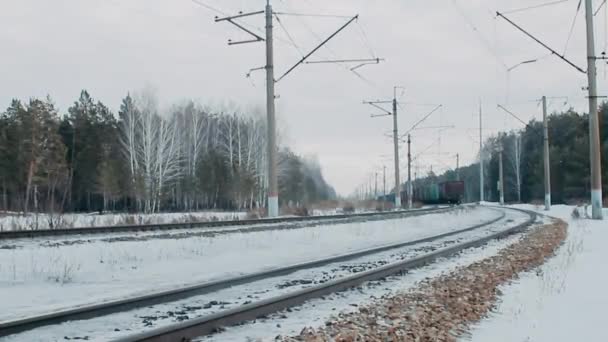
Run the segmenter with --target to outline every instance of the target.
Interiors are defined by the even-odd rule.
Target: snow
[[[170,303],[153,306],[84,321],[68,322],[55,326],[43,327],[24,333],[8,337],[1,341],[25,341],[42,337],[48,341],[58,340],[66,336],[71,337],[87,337],[92,340],[108,340],[126,336],[144,329],[147,323],[154,327],[164,326],[176,322],[176,317],[168,313],[180,313],[189,317],[212,314],[221,310],[237,307],[247,301],[257,301],[300,289],[311,285],[304,283],[296,283],[303,280],[314,281],[325,279],[331,275],[332,279],[351,275],[352,268],[379,266],[387,262],[394,262],[420,255],[422,253],[428,253],[430,248],[444,248],[451,245],[485,236],[491,233],[503,230],[523,222],[527,219],[527,215],[511,210],[503,220],[481,229],[460,234],[437,241],[375,254],[348,261],[300,271],[288,275],[266,279],[247,284],[236,286],[231,288]],[[339,303],[344,294],[331,296],[331,303],[335,305],[334,300]],[[409,283],[410,274],[406,277],[397,277],[394,281]],[[228,302],[224,305],[207,305],[213,301]],[[424,273],[415,272],[413,277],[418,280]],[[264,333],[274,333],[273,330],[263,329]],[[380,287],[369,292],[380,291]],[[218,340],[224,340],[222,334]],[[239,341],[245,340],[245,336],[242,337]],[[284,286],[289,283],[293,286]],[[296,320],[297,325],[301,321]]]
[[[496,211],[486,208],[467,209],[445,213],[381,221],[359,222],[311,227],[299,229],[227,234],[212,237],[200,236],[184,239],[149,239],[141,241],[118,241],[110,243],[101,241],[83,244],[42,247],[33,244],[14,249],[0,249],[0,322],[66,308],[168,289],[184,285],[225,278],[332,256],[369,248],[427,237],[489,221],[499,215]]]
[[[516,235],[502,240],[491,241],[483,247],[465,250],[456,258],[445,259],[424,267],[409,271],[406,276],[389,276],[385,282],[369,282],[356,289],[330,295],[322,299],[311,300],[289,312],[285,311],[272,315],[267,319],[260,319],[242,326],[230,327],[221,333],[200,338],[194,341],[204,342],[219,341],[225,342],[236,341],[273,341],[277,335],[290,336],[299,334],[302,329],[306,327],[316,328],[324,325],[326,321],[331,320],[339,314],[356,311],[360,306],[374,305],[378,298],[390,297],[413,288],[421,281],[430,277],[436,277],[495,255],[501,250],[518,241],[520,237]]]
[[[0,231],[21,230],[49,229],[52,221],[55,228],[94,227],[119,225],[134,224],[158,224],[179,222],[202,221],[212,221],[241,220],[246,218],[247,213],[243,212],[204,211],[206,212],[175,213],[139,214],[107,214],[89,213],[52,215],[48,214],[29,214],[26,216],[13,213],[8,213],[0,217]]]
[[[604,221],[597,221],[585,219],[572,219],[571,214],[574,207],[559,205],[554,207],[548,212],[538,211],[567,221],[569,225],[567,239],[556,255],[536,270],[524,274],[511,284],[501,287],[502,295],[496,311],[471,329],[470,336],[465,337],[463,341],[576,341],[601,342],[608,341],[608,331],[604,325],[607,321],[608,295],[606,288],[608,277],[605,264],[608,259],[608,223]],[[521,206],[528,209],[540,209],[532,206]],[[608,218],[608,210],[604,209],[605,217]]]

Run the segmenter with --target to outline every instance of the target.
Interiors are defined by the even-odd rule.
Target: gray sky
[[[383,135],[392,129],[390,117],[371,119],[370,114],[378,112],[361,104],[363,99],[390,99],[394,85],[404,86],[399,124],[404,131],[439,103],[444,106],[421,126],[456,126],[448,130],[421,130],[413,132],[413,156],[427,150],[417,160],[419,175],[429,170],[442,171],[455,165],[455,154],[460,152],[462,165],[475,160],[478,143],[478,102],[482,101],[488,134],[507,129],[520,128],[521,124],[496,108],[497,103],[504,104],[523,119],[540,118],[540,109],[534,101],[543,95],[569,98],[550,100],[550,111],[572,107],[586,111],[585,93],[586,77],[543,49],[501,19],[495,19],[492,13],[540,4],[549,0],[381,0],[273,0],[276,12],[351,15],[360,14],[360,20],[335,38],[312,59],[367,58],[372,55],[387,59],[384,63],[358,69],[367,80],[358,79],[345,65],[303,65],[279,83],[277,107],[281,127],[285,130],[288,144],[299,154],[317,154],[328,180],[341,194],[348,194],[384,165],[392,170],[392,141]],[[115,111],[126,93],[150,85],[156,87],[165,105],[187,98],[197,99],[204,103],[233,102],[243,106],[263,107],[265,103],[263,72],[254,73],[250,80],[244,77],[248,70],[264,64],[264,43],[228,47],[226,40],[248,38],[227,23],[213,23],[216,13],[189,0],[21,0],[0,2],[0,76],[0,107],[7,107],[11,99],[50,95],[64,113],[84,88]],[[509,14],[511,18],[560,52],[564,50],[578,1],[571,0],[557,5]],[[345,18],[280,16],[282,22],[299,48],[306,52],[344,23]],[[280,26],[275,26],[277,77],[301,57]],[[584,12],[581,8],[565,55],[586,70]],[[264,0],[201,0],[229,14],[264,9]],[[597,55],[606,48],[606,13],[602,9],[596,17]],[[605,94],[605,65],[599,64],[600,96]],[[537,63],[523,65],[511,71],[508,83],[506,69],[522,61],[541,58]],[[263,29],[263,15],[246,19],[247,24]],[[392,171],[388,172],[387,181],[392,184]]]

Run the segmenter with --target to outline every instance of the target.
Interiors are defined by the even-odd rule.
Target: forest
[[[160,108],[158,99],[153,90],[145,89],[134,95],[126,94],[116,114],[84,90],[66,113],[60,113],[51,98],[32,98],[25,102],[15,98],[0,116],[0,210],[19,212],[85,212],[100,211],[138,212],[189,211],[208,209],[248,210],[266,207],[266,117],[253,110],[245,110],[232,106],[213,108],[191,101],[183,101],[165,110]],[[336,197],[335,191],[324,179],[319,162],[313,157],[302,157],[280,144],[279,157],[279,181],[281,205],[293,207]]]
[[[529,202],[544,201],[543,133],[543,123],[533,119],[521,130],[500,133],[487,139],[484,143],[483,159],[485,180],[484,185],[485,200],[497,202],[499,198],[498,186],[499,174],[499,146],[503,149],[504,194],[506,202]],[[588,114],[569,110],[562,112],[553,112],[548,118],[552,203],[580,203],[589,202],[590,192],[590,163]],[[465,202],[474,202],[479,200],[479,162],[455,170],[450,170],[441,175],[432,174],[419,182],[450,180],[454,180],[458,177],[465,182]],[[608,189],[608,103],[604,102],[600,107],[600,134],[602,146],[602,180],[604,189]],[[604,190],[604,199],[608,194]]]

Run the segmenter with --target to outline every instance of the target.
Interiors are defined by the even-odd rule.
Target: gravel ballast
[[[358,311],[350,313],[343,313],[326,322],[325,326],[317,329],[307,327],[297,336],[282,338],[286,341],[455,341],[466,332],[469,326],[486,316],[494,308],[500,294],[499,287],[516,279],[519,273],[532,270],[541,265],[554,254],[567,236],[567,224],[560,220],[555,220],[551,223],[535,228],[524,234],[520,240],[501,251],[496,255],[439,277],[425,280],[412,290],[393,296],[380,299],[372,305],[360,307]]]

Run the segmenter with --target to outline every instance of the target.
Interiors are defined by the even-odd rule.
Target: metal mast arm
[[[550,47],[544,43],[515,23],[499,12],[496,12],[497,16],[502,18],[516,28],[535,41],[553,54],[557,56],[565,62],[577,70],[582,73],[586,73],[586,71],[579,67],[569,60],[564,56],[560,54]]]
[[[280,77],[275,81],[278,82],[285,77],[301,64],[305,62],[306,60],[307,59],[319,49],[323,46],[340,32],[349,25],[355,20],[358,19],[358,15],[357,15],[352,18],[335,32],[332,34],[326,39],[305,56],[293,66],[289,69]]]

